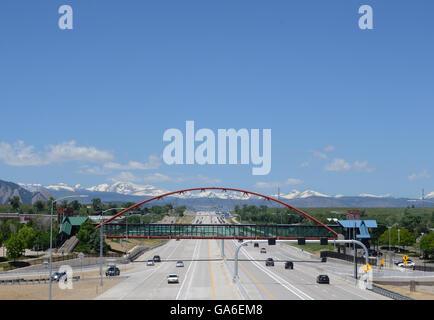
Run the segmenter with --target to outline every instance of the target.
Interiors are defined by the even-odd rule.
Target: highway
[[[239,259],[239,285],[232,280],[234,264],[233,258],[235,249],[239,242],[235,240],[224,240],[226,262],[221,257],[221,240],[184,240],[171,240],[165,245],[146,252],[132,264],[137,265],[131,270],[121,274],[129,278],[102,294],[97,299],[103,299],[186,300],[240,300],[247,299],[262,300],[266,299],[281,300],[376,300],[387,298],[367,290],[360,289],[350,282],[343,280],[337,271],[341,266],[331,263],[320,263],[317,258],[310,258],[295,248],[284,244],[270,246],[266,243],[260,243],[257,249],[251,243],[241,249]],[[199,213],[193,223],[222,223],[218,218],[205,215],[210,213]],[[326,273],[330,278],[330,284],[316,284],[317,275]],[[264,260],[270,257],[283,262],[275,262],[275,267],[266,267],[264,261],[245,261],[249,260]],[[159,255],[163,261],[152,266],[147,266],[146,261],[155,255]],[[168,284],[167,275],[174,273],[179,276],[179,284]],[[285,260],[312,261],[310,262],[294,262],[294,270],[284,269]],[[175,267],[178,260],[184,261],[184,267]],[[267,254],[259,253],[262,247],[266,248]]]

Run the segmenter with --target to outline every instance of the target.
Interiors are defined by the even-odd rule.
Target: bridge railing
[[[233,225],[201,224],[113,224],[104,225],[104,235],[107,237],[171,237],[219,237],[262,238],[275,237],[281,238],[314,237],[314,238],[323,237],[335,238],[334,234],[331,234],[328,230],[321,226],[289,225],[264,225],[242,224]],[[340,226],[329,226],[340,234],[342,231]]]

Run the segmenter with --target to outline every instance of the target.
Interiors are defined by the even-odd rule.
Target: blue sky
[[[0,179],[17,182],[51,184],[62,182],[87,186],[124,180],[171,189],[207,185],[238,187],[273,194],[279,184],[282,192],[311,189],[328,194],[356,195],[362,193],[399,196],[418,197],[424,187],[426,193],[434,191],[434,156],[432,123],[434,118],[434,26],[432,1],[355,1],[351,0],[315,1],[266,1],[247,0],[191,1],[83,1],[41,1],[3,0],[0,5],[0,104],[2,119],[0,130]],[[253,176],[250,165],[167,165],[160,159],[165,145],[162,139],[165,130],[171,128],[185,129],[185,120],[194,120],[196,128],[223,129],[272,129],[272,170],[267,176]],[[358,8],[364,4],[372,5],[374,15],[374,30],[358,29]],[[64,4],[71,5],[74,11],[73,30],[59,30],[57,9]]]

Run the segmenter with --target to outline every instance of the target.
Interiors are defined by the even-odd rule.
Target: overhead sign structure
[[[372,269],[372,268],[369,263],[366,263],[363,268],[363,270],[367,273],[371,271]]]

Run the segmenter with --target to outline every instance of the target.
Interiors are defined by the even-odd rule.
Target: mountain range
[[[26,204],[33,203],[38,200],[47,201],[50,197],[59,198],[72,195],[86,195],[88,198],[77,198],[84,203],[90,203],[92,198],[99,198],[104,202],[122,203],[127,202],[138,202],[169,192],[151,185],[139,185],[127,182],[116,182],[112,184],[102,184],[86,188],[79,184],[72,186],[62,183],[50,185],[15,183],[0,180],[0,204],[7,203],[10,197],[19,196],[22,202]],[[420,201],[414,202],[408,201],[418,199],[402,198],[395,198],[389,195],[360,194],[356,196],[328,195],[311,190],[300,191],[294,190],[288,193],[269,195],[272,197],[288,203],[296,207],[405,207],[412,204],[420,206]],[[162,204],[171,203],[175,206],[186,205],[188,209],[205,210],[214,206],[219,206],[225,209],[231,209],[237,204],[241,206],[245,204],[250,205],[264,205],[273,206],[274,203],[267,202],[259,197],[230,191],[224,192],[209,190],[198,192],[187,192],[158,200],[152,204]],[[425,199],[434,198],[434,192],[425,195]]]

